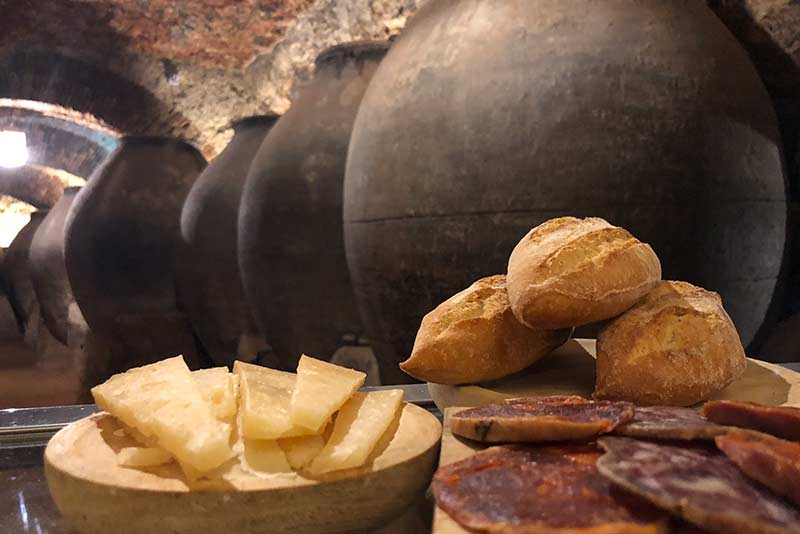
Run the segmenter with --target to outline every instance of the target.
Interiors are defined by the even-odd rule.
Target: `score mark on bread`
[[[622,315],[610,322],[601,330],[597,340],[597,380],[595,398],[625,400],[641,405],[658,405],[689,406],[704,400],[725,387],[745,371],[746,357],[736,329],[723,307],[719,295],[684,282],[662,281],[641,301]]]
[[[410,358],[399,365],[404,372],[423,381],[453,385],[484,382],[498,379],[524,369],[566,342],[572,329],[554,330],[531,329],[519,322],[511,310],[506,287],[506,277],[502,274],[481,279],[441,304],[423,318]]]
[[[652,248],[634,237],[625,229],[613,226],[603,219],[597,218],[578,219],[573,217],[563,217],[550,220],[531,230],[517,245],[509,258],[507,285],[511,308],[519,320],[530,327],[550,329],[576,327],[614,317],[628,309],[652,289],[661,276],[660,262]]]

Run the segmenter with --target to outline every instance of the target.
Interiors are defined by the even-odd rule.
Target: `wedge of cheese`
[[[181,465],[202,473],[217,467],[234,455],[230,445],[231,425],[221,422],[215,417],[212,405],[203,398],[198,385],[182,358],[178,356],[131,370],[114,376],[104,383],[93,388],[92,394],[99,407],[142,433],[145,438],[155,437],[159,446],[176,458]]]
[[[151,448],[158,447],[158,439],[154,436],[146,436],[136,429],[127,425],[120,421],[118,422],[122,427],[113,433],[119,437],[128,436],[137,442],[137,446],[140,447]]]
[[[387,390],[367,393],[356,392],[350,400],[346,402],[337,414],[332,433],[322,450],[306,469],[312,474],[321,474],[338,470],[359,467],[365,463],[379,441],[392,423],[401,405],[403,396],[402,390]]]
[[[277,440],[258,440],[245,438],[243,441],[243,451],[241,457],[241,461],[242,465],[246,470],[256,474],[263,474],[287,472],[291,472],[292,469],[283,450],[278,444]]]
[[[152,467],[166,464],[172,460],[172,455],[161,447],[127,447],[120,450],[117,454],[117,462],[120,466],[137,468],[146,467]]]
[[[202,395],[212,405],[216,417],[222,421],[231,423],[236,416],[238,393],[238,376],[230,373],[226,367],[204,369],[192,372],[192,375],[198,383]]]
[[[354,394],[367,378],[365,373],[342,367],[303,355],[299,362],[297,370],[297,381],[291,399],[291,418],[293,423],[318,433],[320,433],[336,411]]]
[[[283,438],[278,440],[279,445],[285,454],[286,458],[293,469],[300,470],[307,466],[320,453],[324,446],[325,440],[322,435],[312,435],[290,438]]]
[[[273,440],[282,437],[291,437],[314,434],[311,430],[296,425],[292,422],[290,414],[290,404],[297,377],[293,374],[243,362],[237,360],[234,365],[234,373],[239,376],[241,428],[241,433],[245,438]]]

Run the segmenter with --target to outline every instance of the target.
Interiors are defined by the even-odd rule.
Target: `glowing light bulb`
[[[15,131],[0,131],[0,167],[9,168],[15,168],[24,165],[28,159],[27,138],[25,132]]]

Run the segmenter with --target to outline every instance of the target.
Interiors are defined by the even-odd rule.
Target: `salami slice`
[[[693,523],[717,533],[757,534],[800,534],[800,513],[766,490],[750,482],[725,455],[712,446],[693,445],[643,441],[625,437],[602,437],[598,444],[607,451],[598,462],[599,471],[621,487],[646,499],[663,509],[681,516]]]
[[[590,400],[580,396],[574,395],[553,395],[555,396],[537,397],[521,397],[505,399],[503,402],[509,404],[527,404],[536,403],[559,404],[586,404],[592,402]]]
[[[697,410],[689,408],[658,406],[636,407],[633,419],[629,422],[619,426],[612,432],[615,434],[633,437],[676,440],[712,440],[717,436],[725,433],[730,428],[710,422]]]
[[[525,442],[529,443],[574,440],[586,440],[611,431],[619,424],[631,420],[634,414],[634,406],[630,403],[609,401],[561,402],[533,399],[532,400],[509,402],[463,410],[452,415],[450,419],[451,430],[456,435],[481,442],[492,443]]]
[[[748,476],[789,499],[800,507],[800,443],[783,440],[764,434],[743,430],[739,430],[715,438],[719,449],[723,451],[728,458]]]
[[[719,424],[741,427],[756,430],[782,438],[794,441],[800,441],[800,408],[792,407],[774,407],[762,405],[756,403],[732,401],[709,401],[703,407],[703,412],[706,418]]]
[[[596,462],[601,454],[595,446],[579,445],[530,447],[517,445],[490,448],[462,461],[439,468],[433,480],[433,490],[438,506],[465,528],[487,533],[566,534],[637,534],[666,532],[667,516],[639,498],[616,488],[596,470]]]

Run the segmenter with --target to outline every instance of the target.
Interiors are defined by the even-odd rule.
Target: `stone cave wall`
[[[0,0],[0,69],[5,68],[5,77],[0,73],[0,95],[33,79],[24,71],[48,70],[47,55],[87,64],[84,78],[73,78],[84,87],[58,87],[52,91],[58,98],[72,90],[76,98],[64,98],[80,111],[93,112],[90,103],[106,110],[108,122],[122,133],[147,133],[185,137],[197,145],[209,159],[218,153],[230,139],[229,121],[253,114],[286,112],[297,89],[311,76],[314,57],[326,46],[353,40],[387,38],[400,32],[408,19],[426,0],[195,0],[186,3],[169,0],[101,0],[89,2],[82,0]],[[790,188],[796,213],[800,191],[800,2],[793,0],[705,0],[749,52],[773,98],[782,126]],[[793,263],[800,266],[800,247],[795,247]],[[2,59],[15,55],[22,63],[10,64]],[[86,86],[108,82],[93,93]],[[99,92],[108,96],[97,102]],[[47,86],[47,80],[39,80],[39,86]],[[110,80],[115,76],[126,83]],[[800,287],[800,272],[795,279]]]
[[[66,60],[74,63],[61,71],[76,73],[75,63],[86,62],[87,80],[75,78],[74,97],[65,99],[80,111],[93,111],[80,102],[81,93],[89,93],[77,84],[106,83],[105,93],[130,92],[126,101],[119,99],[117,112],[128,115],[106,121],[123,133],[139,133],[181,136],[195,143],[209,159],[222,149],[230,136],[228,125],[233,120],[248,115],[273,112],[281,113],[288,109],[295,81],[308,79],[315,55],[327,46],[351,40],[387,38],[402,29],[406,18],[424,0],[241,0],[237,1],[197,0],[192,2],[111,0],[92,2],[65,0],[42,2],[35,0],[0,0],[0,64],[7,72],[56,71],[57,64]],[[154,102],[146,102],[132,89],[104,81],[108,76],[88,72],[95,68],[126,80],[144,94],[151,95]],[[9,84],[25,84],[26,78],[12,75],[4,82],[0,76],[0,97],[8,95]],[[65,87],[44,96],[64,98]],[[6,57],[15,57],[16,63],[10,64]]]

